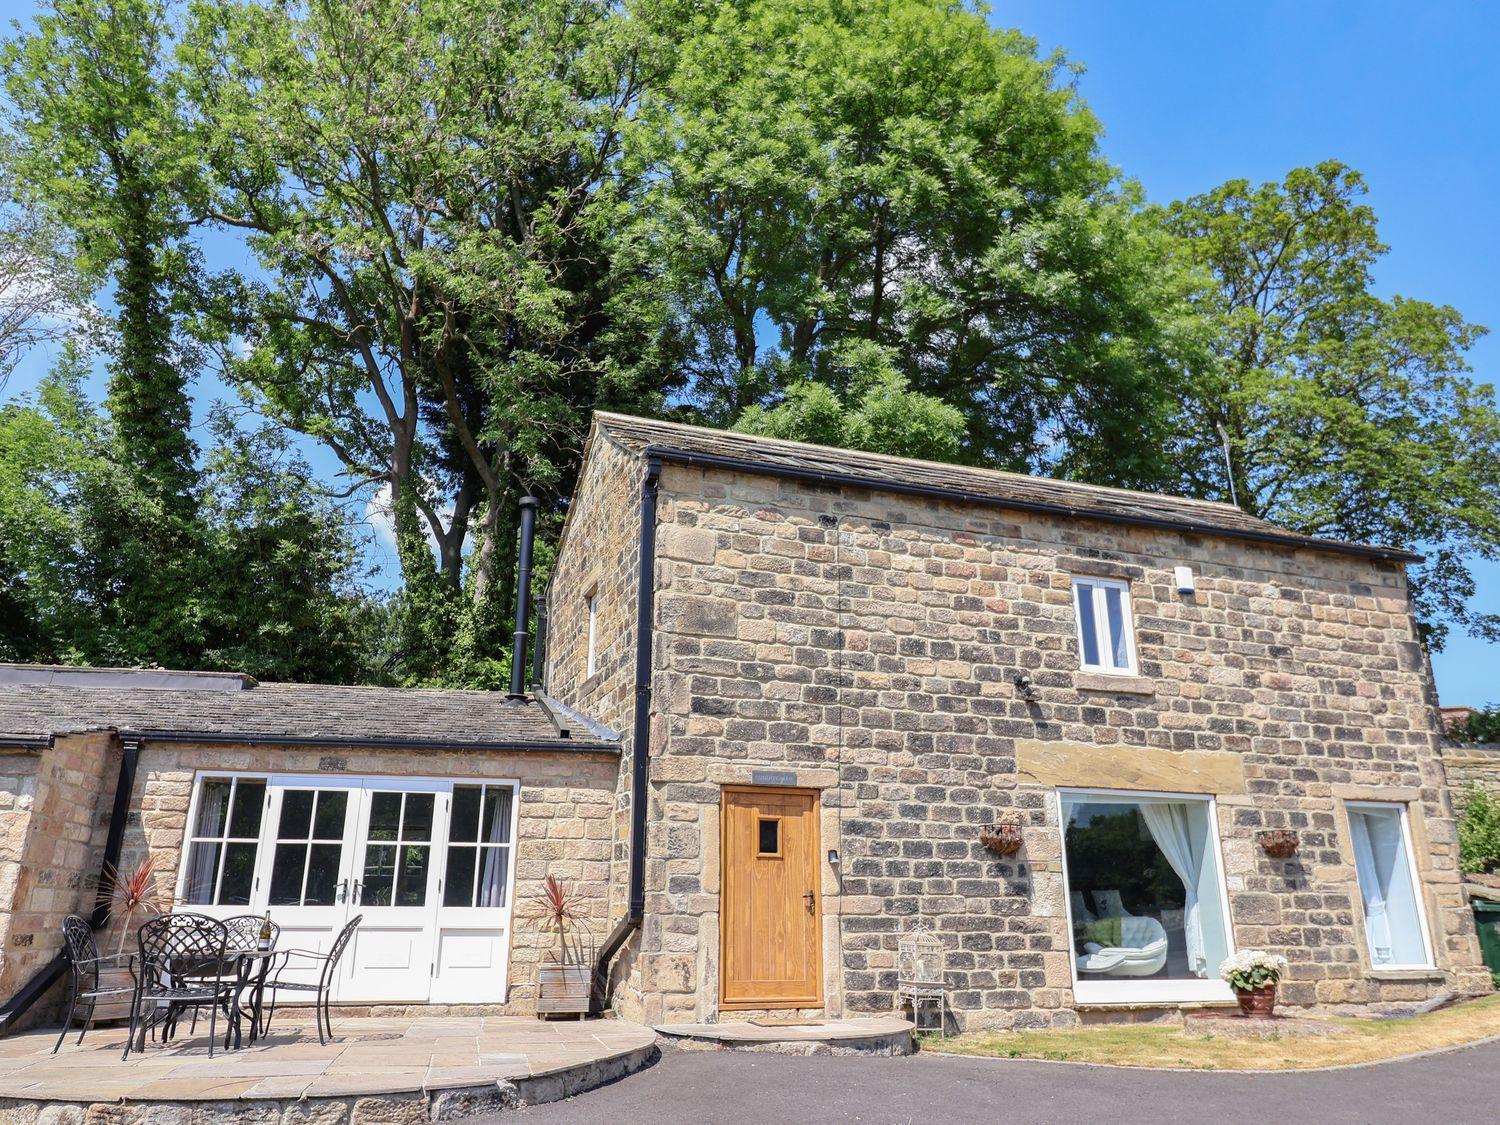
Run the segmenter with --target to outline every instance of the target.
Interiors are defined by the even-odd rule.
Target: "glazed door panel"
[[[725,787],[721,813],[722,842],[720,1003],[723,1008],[822,1008],[818,800],[816,791],[774,788]]]

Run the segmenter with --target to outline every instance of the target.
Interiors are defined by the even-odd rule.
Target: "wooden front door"
[[[722,802],[721,1008],[822,1008],[818,806],[817,791],[775,788],[725,787]]]

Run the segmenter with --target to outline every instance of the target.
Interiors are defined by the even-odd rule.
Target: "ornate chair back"
[[[203,915],[187,913],[174,913],[150,920],[140,927],[138,934],[143,989],[149,993],[154,982],[181,979],[188,977],[221,979],[224,974],[229,932],[223,922]]]
[[[63,925],[64,946],[74,975],[75,985],[81,992],[97,989],[99,974],[99,952],[93,929],[89,921],[77,915],[70,915],[65,918]]]

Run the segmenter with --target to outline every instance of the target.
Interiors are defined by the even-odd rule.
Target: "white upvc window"
[[[1163,1003],[1229,1001],[1233,994],[1218,975],[1221,962],[1235,951],[1213,798],[1199,794],[1129,791],[1058,789],[1064,883],[1075,999],[1078,1004]]]
[[[587,635],[586,677],[592,677],[597,671],[597,636],[598,614],[598,596],[596,592],[590,594],[587,599],[588,630]]]
[[[1137,662],[1128,583],[1122,580],[1094,577],[1073,576],[1072,583],[1076,628],[1081,670],[1118,675],[1137,675]]]
[[[1372,966],[1377,969],[1421,969],[1433,966],[1430,938],[1410,836],[1407,808],[1403,803],[1351,801],[1345,803],[1364,916],[1365,938]]]

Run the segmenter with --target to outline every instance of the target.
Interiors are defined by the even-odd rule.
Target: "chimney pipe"
[[[527,495],[520,499],[520,534],[516,594],[515,625],[509,698],[519,700],[526,698],[527,646],[530,609],[530,591],[536,512],[540,502],[535,496]]]

